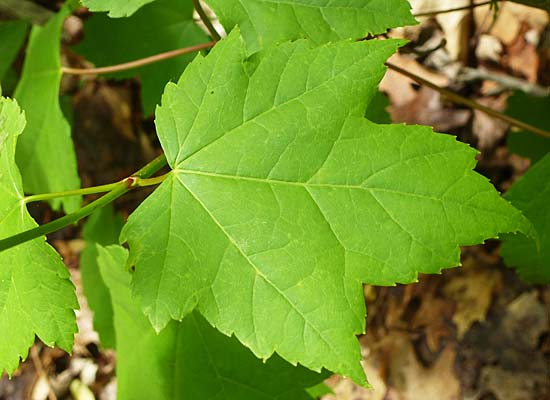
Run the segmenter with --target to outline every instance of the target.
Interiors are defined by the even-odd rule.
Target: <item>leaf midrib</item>
[[[193,175],[217,178],[253,182],[272,185],[277,185],[301,187],[306,189],[311,188],[345,189],[352,190],[361,190],[373,192],[384,192],[436,201],[443,203],[443,199],[426,195],[397,190],[378,187],[353,185],[322,183],[298,182],[279,180],[267,178],[261,178],[223,174],[218,173],[183,169],[173,169],[174,174]],[[470,206],[459,201],[455,201],[450,198],[445,200],[445,203],[457,204],[465,208],[480,210],[490,213],[500,215],[499,213],[491,209],[486,209]],[[478,192],[477,196],[483,192]],[[182,183],[181,179],[177,179]]]

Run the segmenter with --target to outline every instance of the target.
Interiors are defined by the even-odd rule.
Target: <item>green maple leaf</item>
[[[417,24],[410,11],[410,4],[405,0],[359,0],[337,1],[315,0],[207,0],[208,4],[212,7],[227,31],[238,25],[249,48],[249,52],[254,52],[268,45],[294,39],[306,37],[318,44],[345,39],[356,39],[364,37],[370,34],[378,34],[386,32],[389,28]]]
[[[76,327],[74,309],[78,308],[75,292],[66,269],[57,253],[41,237],[0,253],[0,374],[5,370],[10,374],[16,369],[21,358],[25,359],[29,348],[34,342],[35,334],[45,343],[51,346],[56,345],[67,351],[71,350]],[[0,97],[0,239],[38,226],[25,209],[21,179],[14,160],[17,138],[25,127],[25,118],[15,101]]]
[[[119,397],[126,399],[179,399],[270,400],[300,400],[313,399],[306,392],[306,388],[317,384],[325,378],[327,374],[317,374],[300,367],[294,367],[275,357],[264,364],[234,338],[230,338],[220,333],[210,325],[197,313],[191,314],[181,322],[172,322],[158,335],[141,311],[139,303],[133,298],[130,288],[130,275],[125,269],[128,252],[120,246],[98,247],[98,262],[103,278],[109,287],[114,309],[114,320],[117,338],[117,382]],[[168,374],[166,370],[168,364],[173,372]]]
[[[80,267],[83,289],[87,299],[88,304],[93,312],[93,320],[94,328],[98,333],[100,337],[101,345],[106,348],[116,348],[115,333],[113,323],[113,312],[111,299],[109,291],[102,278],[99,269],[97,261],[98,255],[96,244],[105,246],[117,243],[119,234],[123,224],[122,218],[119,214],[115,214],[112,206],[107,206],[96,211],[89,219],[84,226],[83,231],[83,237],[86,242],[86,248],[81,252],[80,263]]]
[[[2,81],[6,73],[9,69],[22,45],[27,33],[29,25],[24,21],[0,21],[0,81]]]
[[[509,200],[531,220],[537,233],[536,237],[532,238],[522,235],[507,235],[503,241],[501,253],[507,265],[516,266],[519,275],[528,282],[544,284],[550,284],[550,180],[550,152],[538,162],[506,193],[505,197]]]
[[[129,243],[136,266],[133,287],[154,327],[160,331],[171,318],[180,320],[196,308],[220,331],[234,335],[260,358],[269,358],[275,351],[286,360],[317,370],[323,367],[365,383],[356,335],[364,331],[365,310],[361,282],[382,285],[415,282],[418,272],[434,273],[459,264],[459,245],[471,245],[505,232],[530,228],[523,216],[499,196],[487,179],[472,171],[477,151],[449,136],[434,133],[427,127],[375,124],[362,117],[385,71],[384,62],[402,41],[342,42],[316,47],[306,40],[283,44],[247,59],[245,42],[234,32],[205,58],[199,56],[185,71],[178,84],[168,84],[156,116],[157,132],[173,172],[130,217],[120,237]]]
[[[90,11],[97,12],[109,12],[109,16],[112,18],[128,17],[134,13],[143,6],[156,0],[123,0],[125,1],[117,0],[81,0],[82,4],[90,9]]]
[[[25,191],[31,193],[56,192],[75,189],[80,187],[75,154],[71,137],[71,129],[61,110],[59,100],[59,87],[61,80],[60,45],[62,23],[70,13],[71,1],[43,27],[36,26],[32,28],[21,79],[16,89],[14,96],[26,112],[27,122],[25,132],[18,144],[16,157],[23,179]],[[66,212],[72,212],[79,208],[82,199],[78,196],[50,201],[55,210],[62,204]]]
[[[169,0],[159,0],[144,7],[129,18],[112,20],[103,14],[94,15],[85,22],[84,29],[85,39],[74,49],[80,54],[99,67],[122,63],[205,42],[207,37],[193,20],[193,5],[191,1]],[[143,106],[145,114],[152,114],[161,97],[162,92],[166,83],[172,80],[177,80],[189,62],[193,59],[193,55],[189,54],[162,61],[135,69],[107,75],[120,79],[139,76],[141,80],[141,87]]]

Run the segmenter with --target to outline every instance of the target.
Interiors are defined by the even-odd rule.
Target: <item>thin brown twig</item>
[[[200,18],[210,33],[211,37],[216,41],[218,41],[221,39],[221,35],[217,32],[210,19],[207,15],[199,0],[192,0],[195,8]]]
[[[386,65],[391,69],[413,80],[422,85],[437,91],[442,95],[454,103],[463,105],[473,109],[481,111],[493,117],[501,120],[513,126],[533,133],[545,137],[550,138],[550,132],[539,128],[516,119],[462,96],[447,89],[441,87],[411,72],[391,63],[387,62]]]
[[[170,51],[133,61],[121,64],[110,66],[95,68],[80,68],[62,67],[62,72],[67,74],[80,75],[94,75],[111,73],[136,68],[153,63],[176,57],[182,55],[210,48],[216,44],[216,41],[209,42],[184,48]]]
[[[437,10],[425,12],[414,14],[414,17],[427,17],[448,13],[459,11],[467,10],[486,5],[490,5],[493,1],[488,0],[490,1],[485,1],[481,3],[476,3],[465,6],[458,7],[454,8],[441,10]],[[504,0],[500,0],[498,1],[502,1]]]

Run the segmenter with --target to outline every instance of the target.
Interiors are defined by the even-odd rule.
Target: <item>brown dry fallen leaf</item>
[[[383,374],[383,352],[373,351],[369,348],[369,341],[365,335],[360,339],[361,343],[363,360],[362,364],[369,381],[372,386],[372,389],[366,389],[357,385],[352,381],[337,375],[334,375],[325,382],[333,391],[333,394],[323,396],[321,400],[383,400],[386,398],[387,388]]]
[[[452,60],[458,60],[464,51],[467,51],[466,40],[468,18],[468,10],[463,10],[449,13],[441,13],[435,17],[445,33],[447,43],[446,48]],[[471,0],[410,0],[414,13],[427,12],[450,9],[463,6],[468,6]]]
[[[422,331],[425,336],[427,348],[432,353],[438,353],[441,348],[442,339],[449,338],[453,335],[452,330],[447,322],[451,319],[454,309],[452,302],[432,295],[423,296],[419,310],[415,314],[411,322],[411,328],[416,331]]]
[[[412,346],[407,336],[402,334],[400,338],[393,338],[393,350],[388,371],[388,384],[391,388],[388,392],[387,399],[404,400],[429,399],[446,400],[458,400],[460,396],[460,384],[456,376],[454,368],[456,353],[452,346],[445,347],[435,362],[429,367],[425,367],[417,360]]]
[[[335,376],[326,382],[329,387],[333,390],[334,394],[327,395],[322,397],[322,400],[384,400],[386,396],[387,390],[386,384],[380,375],[378,370],[371,365],[366,360],[366,366],[364,363],[364,369],[371,385],[372,385],[372,389],[366,389],[357,385],[353,381],[337,376]]]
[[[507,132],[509,125],[501,120],[493,117],[485,113],[478,110],[474,110],[473,116],[472,131],[477,140],[476,148],[483,152],[495,148],[498,142],[504,137]],[[505,110],[508,96],[507,94],[503,94],[497,97],[485,97],[476,99],[477,102],[494,110],[502,112]]]
[[[435,131],[442,132],[448,132],[460,127],[466,125],[471,115],[471,111],[466,109],[450,108],[445,107],[442,103],[440,94],[433,90],[422,86],[416,93],[415,97],[407,103],[398,106],[393,104],[389,109],[393,121],[397,123],[402,122],[410,124],[417,124],[433,126]]]
[[[380,89],[386,93],[389,97],[392,105],[396,106],[400,106],[413,101],[416,97],[416,92],[412,86],[416,82],[411,79],[400,74],[392,70],[388,70],[380,85]],[[425,67],[415,60],[409,57],[396,53],[387,61],[402,68],[435,84],[441,87],[446,87],[449,83],[449,78],[443,74],[435,72]]]
[[[516,39],[519,33],[522,22],[528,22],[530,26],[538,30],[542,30],[548,22],[548,14],[543,10],[527,6],[512,2],[501,2],[496,21],[493,20],[494,13],[489,8],[489,6],[476,7],[474,10],[475,22],[478,30],[483,33],[488,33],[497,38],[505,44],[509,44]]]
[[[481,371],[480,379],[482,387],[493,395],[496,400],[517,400],[536,399],[539,397],[533,397],[537,390],[536,387],[545,384],[544,375],[536,375],[529,371],[506,370],[498,366],[486,366]]]
[[[476,322],[484,321],[491,304],[494,295],[499,292],[502,286],[502,278],[500,272],[495,270],[471,268],[464,268],[464,274],[455,276],[444,286],[443,291],[444,295],[449,299],[454,301],[456,305],[456,310],[452,318],[457,328],[457,335],[460,340],[471,326]]]
[[[515,338],[516,345],[522,346],[527,350],[532,350],[536,348],[543,333],[549,330],[550,319],[547,310],[544,306],[538,299],[538,292],[534,289],[533,291],[524,293],[518,297],[508,305],[506,315],[502,322],[504,330],[511,338]]]
[[[540,61],[536,45],[528,40],[528,36],[525,35],[531,30],[530,26],[525,21],[521,26],[521,30],[514,40],[507,48],[506,54],[503,58],[503,64],[519,75],[524,77],[528,81],[532,83],[536,83],[538,78],[538,72]]]

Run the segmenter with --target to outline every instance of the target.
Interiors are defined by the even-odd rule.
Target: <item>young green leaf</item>
[[[531,220],[537,232],[537,241],[522,235],[507,235],[502,245],[501,253],[507,265],[516,267],[519,275],[527,282],[545,284],[550,284],[550,172],[550,152],[537,163],[506,193],[505,197],[509,200]]]
[[[141,7],[156,0],[126,0],[122,1],[118,0],[81,0],[82,4],[93,12],[109,12],[109,16],[112,18],[128,17],[137,11]]]
[[[169,0],[158,0],[153,3],[144,7],[128,18],[112,20],[103,14],[94,15],[85,22],[84,31],[85,35],[84,40],[74,49],[80,54],[99,67],[117,64],[143,58],[163,52],[191,46],[207,41],[207,37],[193,21],[193,5],[191,1]],[[177,80],[187,65],[192,59],[194,55],[189,54],[166,60],[145,66],[139,68],[107,75],[120,79],[138,76],[141,80],[141,89],[143,106],[145,114],[152,114],[161,97],[165,84],[172,80]]]
[[[158,336],[140,309],[139,302],[132,296],[130,288],[130,275],[125,269],[128,252],[120,246],[98,247],[99,255],[98,261],[103,278],[111,290],[117,339],[117,379],[119,398],[137,400],[142,399],[175,400],[182,399],[267,400],[301,400],[312,399],[304,388],[316,385],[325,378],[327,374],[317,374],[300,367],[293,367],[276,356],[264,364],[240,344],[236,339],[225,336],[212,327],[197,313],[189,315],[181,322],[171,322]]]
[[[10,374],[16,369],[21,358],[25,359],[29,348],[34,342],[35,334],[45,343],[51,346],[56,345],[67,351],[71,350],[76,326],[74,310],[78,308],[75,292],[66,269],[59,256],[45,241],[42,237],[0,253],[0,374],[5,370]],[[25,118],[15,100],[0,98],[0,239],[37,226],[28,213],[23,202],[23,192],[20,175],[14,160],[17,139],[25,127]]]
[[[17,20],[19,21],[0,21],[0,82],[2,81],[6,73],[9,69],[22,45],[27,33],[29,26],[28,22]]]
[[[118,238],[123,224],[122,217],[114,212],[113,207],[109,205],[98,210],[91,216],[84,226],[83,231],[83,236],[86,242],[86,248],[81,252],[80,263],[80,267],[83,289],[90,307],[93,312],[94,329],[98,332],[102,347],[115,349],[116,345],[115,334],[113,323],[113,312],[111,299],[109,290],[102,279],[97,261],[98,255],[96,244],[105,246],[118,243]]]
[[[405,0],[357,0],[337,1],[315,0],[288,0],[284,1],[266,0],[207,0],[227,31],[238,25],[251,53],[269,45],[299,38],[308,38],[317,44],[346,39],[358,39],[371,34],[378,34],[386,32],[389,28],[417,24],[411,13],[409,3]]]
[[[59,87],[61,79],[60,48],[62,22],[70,14],[70,1],[43,27],[37,26],[33,27],[27,49],[23,73],[14,96],[26,113],[27,125],[18,145],[16,159],[21,172],[25,191],[31,193],[57,192],[79,188],[80,184],[78,174],[75,154],[71,137],[71,129],[61,110],[59,100]],[[81,199],[79,196],[51,201],[52,207],[56,209],[62,204],[66,212],[72,212],[79,208]]]
[[[522,92],[515,92],[508,100],[507,114],[515,118],[526,122],[543,129],[550,130],[550,118],[548,118],[548,110],[550,110],[550,97],[541,98],[528,95]],[[529,158],[535,163],[546,155],[550,150],[550,138],[542,137],[526,131],[511,131],[508,136],[508,147],[510,151],[524,157]]]
[[[205,58],[199,56],[185,71],[178,84],[168,84],[156,117],[158,135],[173,173],[130,217],[120,237],[128,241],[136,266],[133,287],[157,331],[173,319],[182,319],[196,307],[218,330],[234,335],[260,358],[269,358],[275,351],[287,360],[317,370],[323,367],[364,383],[356,335],[364,331],[364,305],[361,282],[380,285],[414,282],[419,272],[432,273],[459,264],[459,245],[475,244],[504,232],[530,228],[520,213],[500,197],[487,180],[473,171],[476,151],[446,135],[434,134],[429,128],[374,124],[362,117],[385,71],[384,62],[402,41],[341,42],[317,47],[305,40],[284,44],[247,59],[245,43],[235,31]]]

